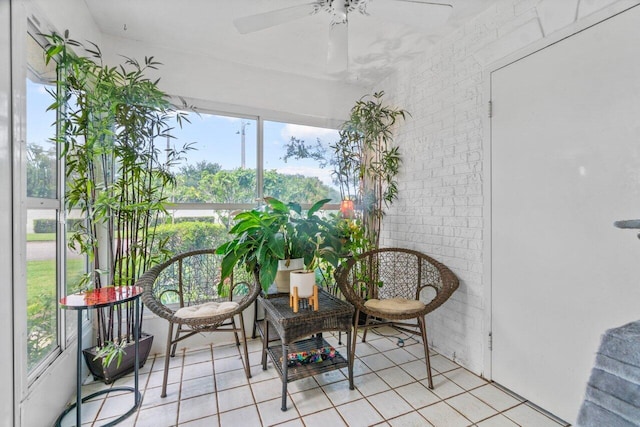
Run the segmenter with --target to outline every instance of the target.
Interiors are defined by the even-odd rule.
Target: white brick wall
[[[403,159],[402,173],[399,177],[399,198],[389,210],[383,224],[381,246],[399,246],[420,250],[448,265],[460,277],[460,288],[446,304],[428,316],[430,344],[437,350],[478,374],[483,374],[490,354],[485,352],[489,325],[484,325],[488,309],[485,305],[485,295],[491,284],[483,282],[483,266],[489,254],[482,252],[488,219],[483,217],[484,203],[489,203],[482,187],[488,175],[483,160],[490,154],[483,152],[488,99],[485,87],[492,63],[575,23],[575,17],[585,18],[585,9],[592,13],[616,2],[612,0],[504,0],[494,5],[381,84],[376,90],[385,90],[387,102],[410,111],[411,117],[398,129],[396,141],[400,146]]]

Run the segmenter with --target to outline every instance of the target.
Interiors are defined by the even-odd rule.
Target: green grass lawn
[[[27,300],[29,305],[41,295],[46,295],[55,299],[56,291],[56,280],[55,259],[49,260],[27,261]],[[72,286],[77,277],[83,273],[84,263],[84,259],[71,259],[67,261],[68,279],[71,282],[67,285]]]
[[[56,233],[28,233],[27,236],[27,242],[38,241],[55,241],[56,237]]]

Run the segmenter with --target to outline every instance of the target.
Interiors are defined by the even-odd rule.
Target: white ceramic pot
[[[294,286],[298,288],[298,298],[307,298],[313,295],[313,293],[315,282],[315,272],[311,271],[303,270],[298,270],[290,272],[290,291],[293,295]]]
[[[304,258],[295,258],[297,259],[278,260],[278,269],[275,280],[277,291],[283,293],[288,293],[290,289],[290,272],[294,270],[299,270],[304,268]]]

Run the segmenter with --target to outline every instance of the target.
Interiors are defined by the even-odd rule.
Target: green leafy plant
[[[104,64],[99,47],[92,43],[88,47],[65,36],[47,35],[46,61],[56,60],[58,67],[58,90],[50,93],[55,99],[48,109],[58,111],[57,124],[59,131],[54,141],[62,146],[62,155],[65,159],[67,184],[65,195],[66,209],[80,211],[86,221],[73,229],[69,237],[69,247],[87,256],[91,266],[80,285],[86,289],[110,286],[132,285],[141,274],[151,266],[164,260],[169,255],[164,249],[165,240],[158,240],[155,232],[156,226],[165,214],[165,189],[172,187],[176,181],[170,169],[177,164],[189,146],[179,150],[165,150],[173,121],[181,125],[186,119],[184,113],[176,112],[165,93],[158,88],[158,81],[150,80],[145,74],[160,64],[151,57],[145,58],[143,63],[126,57],[124,63],[114,67]],[[118,306],[97,311],[97,345],[107,351],[133,339],[133,308]]]
[[[103,346],[98,348],[95,355],[94,360],[98,360],[102,357],[102,363],[104,367],[110,366],[113,361],[116,360],[116,367],[119,367],[122,361],[122,359],[125,353],[125,349],[126,341],[120,343],[109,341]]]
[[[378,247],[381,222],[386,208],[397,198],[398,188],[396,179],[401,163],[399,148],[393,145],[393,131],[399,119],[404,119],[409,113],[405,110],[391,107],[383,103],[383,91],[362,98],[352,107],[349,118],[343,125],[339,133],[340,139],[330,146],[334,152],[334,179],[339,183],[342,199],[351,198],[363,211],[363,223],[369,240],[374,247]]]
[[[230,232],[234,237],[217,248],[216,253],[223,255],[219,287],[231,275],[236,265],[244,265],[248,272],[258,271],[260,284],[265,291],[270,287],[276,276],[279,260],[298,257],[304,258],[306,268],[311,269],[316,268],[322,260],[337,265],[342,245],[330,223],[322,218],[318,212],[330,199],[324,199],[317,202],[305,213],[299,204],[291,202],[287,203],[269,197],[265,199],[266,205],[262,208],[239,213],[234,219],[235,223]]]

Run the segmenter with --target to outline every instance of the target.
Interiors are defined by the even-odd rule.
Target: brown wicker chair
[[[362,342],[366,342],[366,333],[368,329],[385,325],[391,325],[402,331],[421,335],[424,348],[429,387],[433,388],[426,329],[425,315],[443,304],[457,288],[459,283],[457,277],[449,268],[426,255],[416,251],[399,248],[385,248],[370,251],[349,260],[336,273],[337,284],[344,297],[355,306],[354,324],[364,329]],[[357,332],[352,335],[351,354],[355,354]],[[363,325],[358,324],[362,313],[367,318]],[[403,322],[411,319],[416,319],[416,323]]]
[[[201,332],[233,332],[237,345],[243,344],[245,375],[251,377],[247,346],[242,311],[254,302],[260,291],[260,286],[253,280],[239,282],[231,280],[229,284],[220,295],[217,286],[220,274],[220,262],[222,258],[212,249],[186,252],[178,255],[165,262],[152,268],[143,274],[138,281],[138,285],[143,287],[142,301],[153,313],[169,322],[161,397],[166,397],[167,380],[169,367],[169,356],[174,357],[178,342]],[[213,304],[203,305],[211,302],[216,303],[227,302],[225,308],[217,307]],[[239,318],[239,328],[235,321],[236,314]],[[174,325],[178,326],[174,337]]]

